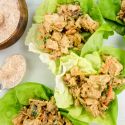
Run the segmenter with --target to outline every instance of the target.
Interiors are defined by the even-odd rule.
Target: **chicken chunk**
[[[50,32],[54,29],[58,31],[62,31],[66,24],[66,23],[63,16],[61,16],[57,14],[53,14],[49,15],[50,14],[46,15],[45,14],[44,21],[43,25],[47,32]]]
[[[82,23],[82,18],[80,17],[76,20],[75,24],[78,29],[81,29],[82,28],[81,21]]]
[[[68,54],[69,53],[68,49],[70,48],[70,42],[67,36],[65,35],[64,35],[61,40],[60,42],[61,48],[61,52],[65,54]]]
[[[75,33],[73,39],[74,37],[73,42],[75,47],[79,47],[81,45],[82,39],[81,35],[79,33]]]
[[[107,85],[109,83],[111,79],[109,75],[91,75],[88,80],[88,83],[92,85],[94,88],[99,89],[103,91],[106,87],[106,83]]]
[[[100,111],[97,105],[92,105],[88,107],[87,106],[88,111],[90,111],[94,117],[96,117],[100,115],[101,115],[102,112]]]
[[[50,39],[48,39],[46,43],[46,48],[53,50],[58,50],[59,48],[58,47],[58,43],[57,42]]]
[[[44,41],[47,36],[47,33],[44,27],[42,26],[44,25],[40,25],[38,28],[39,33],[40,31],[40,37],[39,35],[38,40],[42,40],[41,39]]]
[[[85,31],[90,31],[92,33],[96,31],[99,26],[99,23],[95,21],[87,14],[82,17],[81,18],[81,25]]]
[[[100,103],[95,99],[87,98],[86,100],[85,98],[86,105],[90,106],[91,105],[98,105]]]
[[[53,51],[51,56],[50,54],[50,58],[53,60],[56,60],[58,58],[62,55],[61,51],[57,50],[59,51]]]
[[[70,70],[71,73],[71,76],[77,76],[82,74],[82,73],[77,66],[73,66],[75,67],[71,68],[71,72]]]
[[[41,121],[38,119],[33,120],[27,119],[25,119],[22,125],[41,125]]]
[[[25,117],[25,115],[21,114],[19,115],[17,115],[19,116],[14,119],[12,120],[14,121],[12,121],[14,125],[23,125],[23,120]]]
[[[111,84],[112,84],[113,88],[117,88],[117,87],[125,84],[125,78],[122,78],[116,77],[114,78],[113,79],[113,80]]]
[[[108,73],[113,76],[115,76],[119,75],[123,68],[123,67],[116,58],[110,56],[108,57],[107,57],[105,62],[101,69],[101,72],[104,73]]]
[[[59,32],[54,31],[51,38],[54,40],[59,42],[61,39],[62,38],[62,34]]]
[[[68,4],[70,5],[64,5],[60,6],[57,10],[59,10],[57,12],[62,15],[63,15],[67,18],[69,16],[73,16],[74,17],[79,15],[80,11],[80,6],[78,5],[74,5]]]
[[[92,87],[94,86],[87,84],[89,83],[86,83],[82,85],[81,90],[81,97],[84,98],[88,98],[99,99],[101,96],[101,91],[100,91],[96,89]]]
[[[71,20],[67,21],[67,24],[65,28],[67,29],[65,30],[69,30],[72,29],[76,30],[75,21],[74,19],[69,19]]]

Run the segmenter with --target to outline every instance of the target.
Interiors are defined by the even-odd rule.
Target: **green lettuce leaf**
[[[121,8],[121,0],[98,0],[98,4],[102,14],[104,17],[105,18],[116,22],[120,24],[125,25],[125,23],[124,23],[120,20],[117,18],[117,16]]]
[[[100,9],[99,8],[94,1],[95,0],[73,0],[79,2],[80,5],[83,13],[86,13],[90,15],[93,19],[97,21],[101,24],[105,23],[105,22],[101,13]]]
[[[45,100],[49,100],[52,95],[53,97],[53,91],[47,87],[46,87],[43,85],[36,83],[28,82],[30,83],[24,83],[19,85],[14,88],[9,90],[4,96],[4,97],[0,99],[0,125],[13,125],[12,123],[12,119],[20,112],[21,108],[29,104],[29,99],[36,99]],[[88,125],[87,123],[83,122],[82,122],[71,117],[67,112],[67,111],[60,110],[61,114],[68,118],[73,124],[74,125]]]
[[[106,23],[110,25],[113,29],[114,30],[119,34],[124,36],[125,32],[125,22],[122,21],[118,19],[118,16],[117,16],[121,8],[121,0],[98,0],[98,5],[100,10],[102,14],[105,19]]]
[[[123,36],[125,35],[125,26],[122,25],[116,22],[108,20],[106,20],[106,23],[110,25],[114,31],[115,31],[119,34]]]
[[[81,120],[79,121],[83,121],[89,123],[96,123],[100,125],[117,125],[117,121],[118,109],[118,105],[117,96],[116,98],[110,105],[109,109],[104,113],[103,117],[99,117],[95,118],[93,117],[81,107],[77,107],[71,106],[73,107],[69,108],[69,115],[70,115],[76,119]]]
[[[75,119],[70,115],[66,112],[61,112],[61,114],[73,122],[74,125],[89,125],[89,124]]]
[[[48,13],[52,13],[56,11],[57,1],[58,0],[44,0],[41,5],[37,8],[33,19],[35,23],[41,23],[43,20],[43,16]]]
[[[103,44],[103,39],[107,39],[109,37],[107,36],[113,35],[113,31],[111,27],[109,25],[105,24],[103,24],[93,35],[89,38],[87,42],[83,47],[81,51],[81,56],[83,56],[87,54],[95,51],[99,51],[101,48]]]
[[[19,112],[24,105],[28,105],[28,103],[29,99],[33,98],[38,99],[42,99],[49,100],[49,99],[53,94],[52,90],[51,90],[48,88],[40,84],[32,83],[25,83],[27,84],[22,84],[8,91],[3,98],[0,99],[0,125],[12,125],[12,120]]]

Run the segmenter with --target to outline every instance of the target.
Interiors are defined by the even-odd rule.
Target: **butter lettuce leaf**
[[[102,46],[103,46],[103,40],[108,38],[109,36],[114,34],[113,30],[109,25],[105,24],[104,24],[91,36],[83,47],[81,51],[81,56],[83,56],[87,54],[91,53],[95,51],[100,51]]]
[[[12,119],[16,116],[24,105],[28,105],[29,99],[33,98],[38,99],[42,99],[49,100],[49,99],[53,94],[52,90],[51,90],[48,88],[40,84],[34,83],[25,83],[27,84],[22,84],[17,86],[17,87],[14,88],[9,90],[4,96],[4,97],[0,99],[0,125],[13,125],[12,123]]]
[[[43,16],[48,13],[52,13],[56,11],[57,1],[58,0],[44,0],[41,5],[37,8],[33,19],[35,23],[41,23],[43,20]]]
[[[110,20],[106,20],[107,24],[109,24],[112,28],[112,29],[118,33],[119,34],[123,36],[125,35],[125,26],[122,25],[116,22]]]
[[[114,30],[119,34],[124,36],[125,32],[125,22],[124,22],[119,19],[118,18],[118,14],[121,8],[121,0],[98,0],[98,5],[101,12],[106,21],[106,23],[110,25],[113,29]]]
[[[89,14],[92,18],[93,19],[99,22],[100,24],[100,25],[104,23],[105,23],[104,19],[99,8],[94,0],[74,0],[75,2],[79,2],[80,5],[83,13]]]
[[[102,14],[104,18],[114,21],[120,24],[125,25],[125,23],[120,20],[119,20],[117,16],[121,8],[121,0],[98,0],[99,9],[100,9]]]
[[[30,83],[24,83],[19,85],[14,88],[9,90],[4,96],[4,97],[0,99],[0,125],[13,125],[12,123],[12,119],[17,116],[20,111],[24,106],[29,105],[29,99],[34,99],[45,100],[49,100],[53,95],[53,91],[47,87],[41,84],[29,82]],[[87,123],[83,122],[80,121],[73,118],[65,111],[59,109],[60,113],[69,119],[73,124],[74,125],[88,125]]]

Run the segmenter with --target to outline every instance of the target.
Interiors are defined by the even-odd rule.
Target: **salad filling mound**
[[[118,14],[119,19],[123,20],[125,23],[125,0],[122,0],[121,7],[121,9],[119,13]]]
[[[62,55],[66,55],[69,54],[69,50],[72,49],[77,50],[75,51],[80,50],[80,49],[85,42],[84,35],[83,37],[82,33],[86,32],[91,34],[96,31],[96,30],[99,26],[99,23],[93,20],[88,14],[84,14],[82,13],[79,5],[75,5],[70,4],[66,5],[61,5],[57,8],[57,12],[52,14],[46,14],[43,21],[40,25],[38,29],[40,33],[40,35],[38,39],[43,41],[43,43],[40,48],[43,52],[49,53],[51,55],[50,58],[54,60],[62,56]]]
[[[103,56],[104,63],[101,68],[99,72],[99,74],[93,75],[94,74],[88,75],[87,75],[77,66],[72,67],[70,70],[71,71],[66,72],[63,77],[64,84],[68,87],[69,91],[73,97],[74,99],[75,106],[77,106],[81,105],[89,112],[95,117],[100,116],[102,116],[104,111],[105,112],[108,109],[109,105],[115,98],[115,94],[114,90],[116,89],[125,83],[125,79],[120,77],[120,74],[123,69],[123,67],[117,59],[111,56]]]
[[[50,101],[45,101],[30,99],[29,102],[29,106],[23,108],[23,109],[17,117],[13,120],[13,124],[16,125],[72,125],[72,123],[68,120],[62,116],[61,115],[59,111],[58,110],[58,109],[55,104],[54,98],[52,97]]]

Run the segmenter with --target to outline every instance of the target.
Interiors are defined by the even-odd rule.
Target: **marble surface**
[[[23,80],[23,82],[31,81],[38,82],[44,84],[49,87],[53,88],[54,86],[54,77],[49,70],[47,66],[47,65],[44,64],[39,60],[38,55],[34,54],[30,52],[28,52],[28,48],[24,45],[25,37],[30,26],[31,28],[32,22],[32,17],[36,8],[41,2],[41,0],[26,0],[27,2],[28,7],[29,11],[29,20],[27,28],[25,32],[19,41],[12,46],[4,50],[0,51],[0,65],[5,62],[3,62],[6,57],[15,54],[22,54],[26,58],[27,64],[27,71],[25,76]],[[124,102],[125,95],[125,91],[118,96],[119,106],[118,124],[119,125],[125,125],[125,100]],[[109,44],[122,49],[125,49],[125,41],[124,43],[122,37],[116,34],[115,35],[111,37],[107,40],[106,39],[105,44],[109,45]],[[1,96],[5,93],[4,92],[5,91],[0,92],[0,96]],[[99,124],[101,125],[101,123]]]

